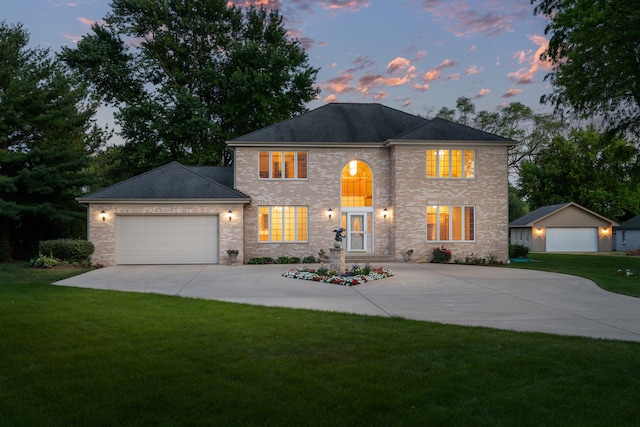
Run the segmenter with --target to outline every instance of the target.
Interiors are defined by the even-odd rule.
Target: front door
[[[368,242],[368,234],[367,213],[347,213],[347,247],[349,252],[366,252],[368,249],[367,240]]]

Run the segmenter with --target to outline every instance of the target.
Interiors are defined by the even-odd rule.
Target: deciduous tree
[[[176,160],[190,164],[228,164],[230,160],[225,154],[224,141],[291,117],[306,110],[306,103],[314,98],[318,92],[314,85],[317,70],[309,66],[307,55],[297,40],[289,38],[278,11],[230,6],[226,0],[166,0],[156,1],[112,0],[112,10],[104,19],[105,24],[92,26],[93,33],[83,38],[74,49],[63,49],[63,58],[72,67],[80,72],[92,86],[100,100],[117,108],[116,118],[126,143],[121,150],[120,166],[130,175]]]
[[[540,151],[534,161],[524,161],[520,167],[519,185],[520,193],[525,199],[532,210],[547,205],[568,202],[575,202],[613,220],[624,220],[640,212],[640,188],[636,179],[637,163],[639,159],[638,150],[635,145],[622,138],[600,133],[592,127],[587,129],[573,129],[567,137],[561,136],[554,137],[551,144]]]
[[[550,19],[544,33],[551,36],[548,47],[542,55],[542,59],[551,61],[555,68],[545,77],[553,86],[553,93],[543,96],[542,101],[556,106],[558,110],[568,109],[584,118],[602,117],[609,128],[616,130],[626,130],[637,140],[640,135],[640,3],[636,0],[532,0],[531,4],[536,4],[535,13]]]

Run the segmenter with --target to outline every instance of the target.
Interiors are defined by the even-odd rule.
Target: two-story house
[[[508,201],[507,154],[514,141],[438,118],[429,120],[377,104],[353,104],[333,103],[229,141],[234,157],[232,168],[190,167],[172,163],[77,200],[89,206],[89,238],[96,246],[93,262],[104,264],[193,263],[226,263],[225,249],[240,249],[240,261],[256,257],[307,256],[332,246],[335,234],[331,231],[341,227],[346,230],[344,245],[347,255],[385,255],[400,262],[408,249],[414,249],[414,260],[425,261],[434,247],[444,246],[452,251],[453,259],[477,256],[505,261],[508,257]]]

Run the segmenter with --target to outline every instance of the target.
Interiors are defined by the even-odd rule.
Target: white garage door
[[[598,243],[597,228],[547,228],[547,233],[546,252],[598,252]]]
[[[124,216],[118,215],[116,219],[116,264],[205,264],[218,263],[218,216]]]

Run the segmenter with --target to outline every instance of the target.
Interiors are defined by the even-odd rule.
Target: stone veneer
[[[508,210],[507,145],[480,142],[472,147],[476,150],[476,177],[472,179],[426,179],[426,144],[401,144],[384,147],[371,145],[361,148],[300,148],[308,153],[308,180],[258,180],[259,152],[278,149],[254,147],[235,147],[236,189],[250,196],[253,202],[245,207],[244,233],[245,237],[244,251],[246,258],[265,256],[276,258],[282,255],[303,257],[316,254],[322,247],[327,253],[335,235],[330,231],[341,226],[341,171],[351,159],[366,162],[373,171],[374,235],[375,254],[392,255],[400,262],[409,248],[415,250],[413,261],[424,261],[429,259],[432,249],[443,244],[452,250],[453,260],[472,255],[487,258],[493,256],[502,262],[508,259]],[[261,205],[308,206],[308,243],[262,243],[258,241],[258,212]],[[476,240],[472,242],[426,242],[426,205],[473,205],[476,209]],[[461,147],[452,143],[430,144],[428,148],[470,148],[468,141]],[[382,218],[385,207],[390,211],[387,218]],[[327,212],[331,207],[334,216],[329,220]]]
[[[116,216],[121,215],[200,215],[207,214],[219,216],[219,264],[231,264],[225,250],[230,249],[241,249],[238,258],[238,263],[242,263],[245,257],[243,249],[243,204],[210,204],[199,202],[194,204],[184,203],[151,203],[103,204],[95,203],[90,205],[88,214],[89,240],[94,244],[96,249],[92,257],[93,265],[100,264],[107,266],[116,264],[116,235],[115,230]],[[100,213],[103,209],[107,215],[105,221],[101,220]],[[226,214],[230,209],[233,213],[233,219],[229,221]]]

